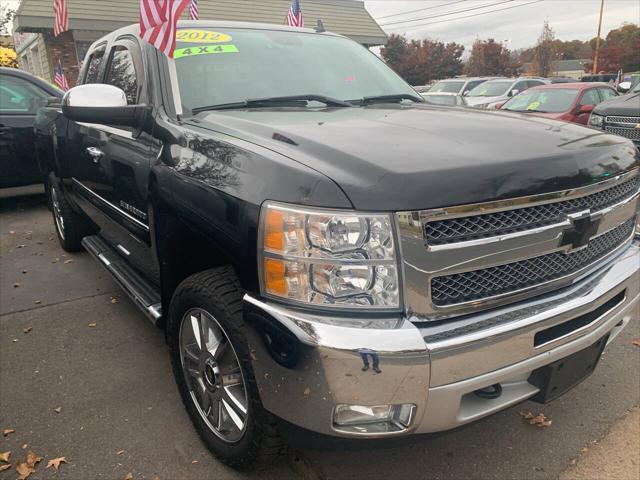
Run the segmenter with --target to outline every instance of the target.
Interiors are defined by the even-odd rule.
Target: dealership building
[[[52,82],[56,63],[61,62],[70,85],[75,85],[80,67],[88,48],[95,40],[116,29],[139,21],[139,0],[67,0],[69,15],[69,30],[55,37],[53,33],[54,16],[52,0],[21,0],[14,21],[14,40],[20,68]],[[382,45],[386,43],[386,34],[367,11],[362,0],[300,0],[306,26],[314,27],[320,19],[327,30],[347,36],[366,46]],[[291,0],[199,0],[200,19],[284,24]]]

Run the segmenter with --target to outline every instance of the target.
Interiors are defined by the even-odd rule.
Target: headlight
[[[602,115],[598,115],[598,114],[593,113],[590,115],[589,122],[589,126],[598,128],[602,129],[603,125],[604,118]]]
[[[397,258],[391,216],[387,214],[364,214],[347,211],[332,211],[270,203],[265,203],[261,212],[259,248],[262,294],[300,303],[331,307],[356,308],[399,308],[400,304]]]

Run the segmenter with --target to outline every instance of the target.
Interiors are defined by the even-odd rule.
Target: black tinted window
[[[105,83],[113,85],[122,89],[126,94],[128,104],[136,104],[138,93],[138,82],[132,56],[129,50],[125,47],[121,46],[117,46],[113,50],[112,56],[105,79]]]
[[[99,78],[100,69],[104,57],[105,49],[104,47],[93,52],[90,56],[88,60],[87,69],[85,78],[84,83],[86,84],[95,83],[99,83],[100,79]]]

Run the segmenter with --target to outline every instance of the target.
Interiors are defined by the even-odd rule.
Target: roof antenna
[[[321,19],[319,19],[318,18],[317,23],[315,30],[316,33],[321,33],[326,32],[326,30],[323,23]]]

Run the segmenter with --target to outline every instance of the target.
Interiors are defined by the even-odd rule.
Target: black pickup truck
[[[284,448],[277,431],[283,423],[331,437],[372,439],[449,430],[528,399],[547,403],[591,374],[604,348],[638,313],[640,248],[635,232],[638,213],[640,153],[630,140],[576,125],[498,112],[429,106],[379,59],[357,43],[329,32],[264,25],[201,21],[180,23],[174,62],[139,40],[137,26],[117,30],[91,45],[78,85],[66,94],[60,106],[41,109],[37,122],[39,162],[48,174],[55,227],[65,251],[87,250],[109,271],[152,322],[165,331],[178,387],[192,422],[211,451],[238,469],[275,457]]]

